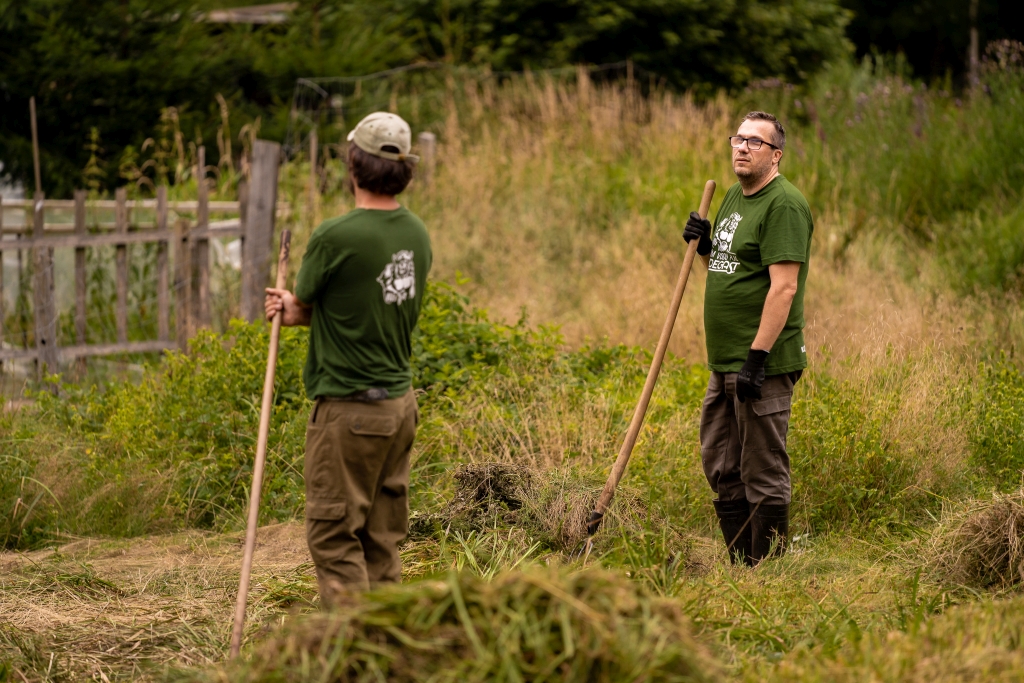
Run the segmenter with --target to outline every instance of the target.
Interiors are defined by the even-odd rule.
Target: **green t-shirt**
[[[309,398],[324,396],[341,397],[375,387],[387,389],[391,398],[403,395],[411,386],[411,337],[418,318],[432,259],[430,240],[422,220],[403,207],[391,211],[356,209],[343,216],[324,221],[312,234],[296,280],[295,295],[300,301],[313,307],[308,356],[303,376]]]
[[[784,261],[801,262],[797,292],[792,304],[787,322],[767,358],[765,370],[767,377],[806,368],[807,360],[803,333],[804,321],[803,298],[810,254],[813,223],[809,207],[804,196],[780,174],[754,195],[745,197],[738,182],[728,190],[713,228],[713,247],[710,257],[705,299],[704,317],[709,369],[720,372],[738,372],[745,361],[759,327],[770,284],[769,265]]]

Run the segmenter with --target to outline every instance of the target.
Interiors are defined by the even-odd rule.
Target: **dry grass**
[[[870,241],[853,250],[841,265],[822,259],[812,264],[807,287],[805,332],[811,369],[825,369],[834,378],[860,388],[870,387],[871,400],[882,413],[885,440],[898,444],[908,457],[923,464],[919,485],[925,488],[942,473],[957,471],[965,464],[968,454],[968,437],[959,420],[963,394],[972,384],[978,359],[984,349],[977,340],[984,337],[977,328],[984,323],[973,304],[907,280],[893,261],[898,244]]]
[[[1008,494],[996,494],[989,500],[969,501],[948,511],[934,532],[927,553],[927,559],[931,567],[943,580],[960,585],[985,588],[994,587],[1006,588],[1020,585],[1024,580],[1024,489]]]
[[[682,258],[681,226],[709,177],[720,184],[712,214],[734,179],[724,141],[736,124],[736,103],[721,99],[703,105],[663,92],[644,99],[622,86],[597,86],[582,75],[573,83],[526,78],[497,87],[489,80],[457,82],[438,150],[438,170],[432,187],[414,187],[404,199],[428,224],[434,245],[434,277],[451,281],[460,275],[468,280],[462,289],[497,319],[516,320],[526,310],[531,322],[558,325],[570,347],[597,339],[653,348]],[[884,398],[875,405],[884,416],[884,438],[922,462],[919,486],[925,489],[964,464],[968,446],[952,415],[959,409],[958,397],[969,381],[984,339],[1021,340],[1023,315],[992,316],[992,308],[946,296],[949,275],[902,238],[898,227],[853,207],[842,168],[830,180],[803,161],[812,143],[795,132],[783,169],[809,197],[817,197],[813,251],[806,298],[807,342],[811,365]],[[518,402],[517,424],[494,412],[486,402],[464,406],[445,440],[461,460],[529,462],[539,469],[564,466],[567,453],[580,466],[603,461],[616,451],[620,413],[615,404],[576,405],[556,393],[540,405],[530,397]],[[704,362],[703,303],[704,269],[697,265],[679,313],[670,351],[689,362]],[[317,218],[347,211],[351,199],[335,193],[324,197]]]
[[[490,83],[461,82],[464,105],[450,112],[438,152],[438,172],[433,187],[412,189],[406,201],[428,222],[434,246],[434,276],[451,281],[457,272],[469,278],[468,293],[500,319],[516,320],[525,305],[532,320],[559,324],[571,344],[588,338],[647,344],[657,337],[682,257],[680,218],[697,205],[705,178],[716,178],[726,188],[728,156],[715,154],[733,121],[724,99],[702,108],[686,98],[665,94],[646,99],[620,87],[596,87],[583,75],[575,85],[528,79],[497,89]],[[679,315],[689,330],[677,336],[672,351],[696,359],[703,357],[699,306],[690,301]],[[695,180],[678,187],[647,188],[642,178],[656,178],[683,167]],[[326,197],[317,218],[348,210],[351,200],[343,195]],[[654,209],[630,207],[626,195],[637,194]]]
[[[241,551],[238,535],[215,535],[191,532],[133,542],[81,540],[55,550],[0,554],[0,659],[9,659],[17,680],[37,681],[82,680],[159,680],[166,666],[200,666],[220,660],[226,651]],[[301,525],[291,524],[262,528],[256,554],[247,633],[250,637],[292,606],[308,604],[315,599],[315,583]]]
[[[604,482],[594,476],[584,476],[575,470],[555,469],[536,471],[524,465],[510,462],[462,464],[451,473],[455,483],[454,494],[447,504],[435,514],[416,514],[413,519],[413,537],[418,538],[431,536],[436,527],[444,529],[446,534],[453,529],[462,532],[480,532],[495,531],[500,527],[515,527],[526,534],[525,541],[531,536],[558,551],[569,553],[577,550],[586,536],[586,523],[593,509]],[[616,493],[615,505],[604,526],[605,533],[635,532],[650,522],[648,510],[637,491],[629,486],[621,486]]]
[[[539,471],[570,465],[587,466],[612,460],[618,448],[618,429],[624,429],[622,408],[619,404],[621,385],[601,394],[589,392],[583,397],[579,390],[553,377],[535,377],[534,386],[523,382],[523,376],[535,373],[538,368],[526,365],[519,367],[513,362],[503,374],[490,378],[486,388],[461,397],[458,412],[445,421],[444,429],[433,436],[436,441],[428,445],[430,450],[451,452],[455,461],[482,462],[511,462]],[[544,386],[542,400],[537,400],[536,384]]]

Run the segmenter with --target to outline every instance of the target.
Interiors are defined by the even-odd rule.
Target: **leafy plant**
[[[975,395],[972,419],[976,427],[971,434],[972,462],[984,471],[999,490],[1008,491],[1018,488],[1024,476],[1024,376],[1016,365],[1003,357],[993,362],[982,364],[979,369],[979,387]]]

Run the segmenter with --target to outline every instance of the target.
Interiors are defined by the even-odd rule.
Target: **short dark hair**
[[[784,128],[775,116],[769,113],[761,111],[750,111],[743,119],[743,121],[753,120],[758,121],[766,121],[772,123],[775,131],[774,138],[772,142],[775,146],[784,151],[786,142],[786,133]]]
[[[411,160],[392,161],[369,154],[354,144],[349,144],[347,158],[348,173],[345,181],[349,190],[353,192],[352,180],[362,189],[377,194],[393,196],[399,194],[407,188],[413,176],[414,164]]]

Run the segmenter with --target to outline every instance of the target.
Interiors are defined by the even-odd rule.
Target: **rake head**
[[[603,518],[604,514],[596,510],[592,512],[587,524],[587,539],[569,556],[574,560],[581,560],[585,566],[593,547],[593,537],[600,525]]]

